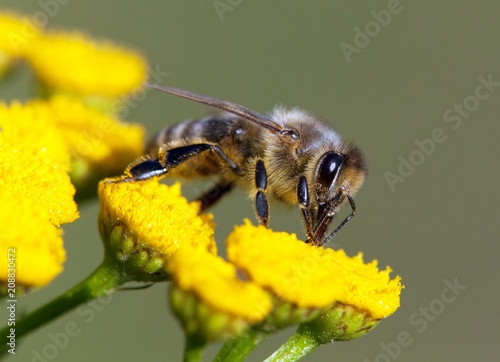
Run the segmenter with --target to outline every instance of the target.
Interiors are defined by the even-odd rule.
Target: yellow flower
[[[242,280],[234,266],[223,259],[202,249],[188,246],[180,248],[171,258],[167,267],[173,281],[170,292],[172,308],[179,319],[188,335],[202,341],[213,341],[241,334],[252,325],[262,322],[269,313],[273,306],[271,296],[255,283]]]
[[[56,162],[66,171],[70,172],[72,179],[79,191],[87,191],[95,194],[95,190],[98,180],[108,176],[120,174],[130,161],[136,158],[143,153],[144,128],[140,125],[123,123],[114,117],[86,106],[82,99],[60,95],[47,100],[34,100],[24,104],[15,101],[9,106],[0,103],[0,125],[4,131],[6,139],[23,138],[25,148],[41,153],[45,157]]]
[[[134,51],[123,48],[106,41],[95,41],[82,34],[78,33],[51,32],[39,37],[30,47],[27,56],[28,60],[43,83],[53,92],[62,92],[82,96],[91,96],[118,97],[130,92],[146,80],[146,62],[143,57]]]
[[[102,238],[108,253],[125,265],[129,272],[135,279],[148,278],[148,274],[164,272],[164,265],[176,251],[186,245],[194,245],[213,253],[217,251],[213,235],[213,225],[210,221],[212,215],[204,215],[198,216],[199,207],[198,203],[190,203],[181,195],[179,183],[170,187],[160,183],[155,179],[143,182],[119,182],[119,179],[106,179],[99,184],[99,195],[101,204],[100,229]]]
[[[180,248],[178,252],[174,254],[168,266],[174,281],[181,289],[192,292],[213,309],[244,319],[252,324],[262,321],[272,308],[271,297],[255,283],[242,280],[238,275],[235,266],[227,262],[223,259],[204,250],[190,247],[191,248]]]
[[[383,271],[378,270],[376,260],[366,265],[363,261],[361,253],[354,257],[347,257],[343,251],[313,247],[298,240],[295,235],[282,232],[275,232],[261,226],[255,227],[247,220],[245,225],[236,228],[227,240],[228,259],[245,272],[252,280],[274,292],[279,298],[303,308],[324,308],[336,302],[352,305],[360,309],[368,311],[373,318],[383,318],[393,313],[399,306],[399,295],[402,288],[399,276],[391,280],[389,276],[390,267]]]
[[[282,232],[275,232],[262,226],[254,227],[247,219],[243,226],[236,227],[227,240],[228,262],[217,256],[213,239],[213,227],[206,216],[198,216],[198,205],[188,202],[181,196],[179,184],[172,187],[160,184],[157,178],[135,183],[124,177],[105,180],[100,183],[99,194],[101,202],[100,229],[108,256],[122,264],[121,268],[130,280],[157,281],[172,279],[170,294],[173,309],[191,341],[201,344],[222,338],[238,336],[247,331],[249,335],[264,334],[289,325],[301,323],[301,328],[318,334],[310,338],[316,346],[331,340],[347,340],[359,337],[375,327],[381,319],[391,315],[399,306],[399,297],[402,287],[399,277],[390,278],[390,267],[380,272],[376,261],[364,263],[361,254],[349,258],[344,252],[312,246],[298,240],[295,235]]]
[[[73,198],[75,190],[67,173],[67,164],[65,154],[61,157],[57,157],[57,151],[66,150],[60,144],[57,132],[53,133],[51,127],[40,127],[44,121],[43,117],[37,118],[37,112],[24,112],[16,105],[10,111],[4,106],[0,106],[0,190],[0,224],[3,228],[0,232],[0,252],[6,256],[9,248],[16,248],[16,281],[19,286],[40,286],[49,283],[62,269],[62,264],[65,259],[65,252],[62,243],[61,230],[57,227],[62,223],[72,222],[79,216]],[[6,263],[0,263],[0,280],[7,281],[8,270]],[[28,127],[33,122],[33,128]]]
[[[40,104],[36,105],[28,105],[15,101],[9,105],[0,103],[0,125],[4,142],[15,144],[22,140],[23,148],[37,154],[41,157],[57,163],[67,171],[69,171],[70,163],[70,156],[66,145],[58,130],[54,127],[53,120],[51,113],[47,111],[46,106],[41,108]]]
[[[76,205],[73,200],[75,190],[67,173],[69,166],[69,155],[58,131],[54,129],[48,114],[35,107],[24,106],[18,103],[13,103],[11,107],[0,104],[0,150],[0,187],[13,198],[20,197],[31,200],[34,208],[46,209],[47,218],[55,225],[74,221],[78,216]]]
[[[10,67],[15,60],[23,57],[33,39],[39,35],[39,29],[26,19],[14,14],[8,13],[0,13],[0,76]]]
[[[88,107],[81,99],[60,95],[52,97],[49,101],[36,101],[30,102],[30,106],[45,108],[50,113],[53,124],[57,128],[71,153],[72,157],[72,175],[75,182],[81,183],[82,179],[88,184],[95,184],[88,181],[89,178],[100,179],[107,176],[120,174],[129,163],[143,153],[144,128],[140,125],[120,122],[117,118]]]
[[[61,235],[62,231],[48,220],[45,212],[29,199],[18,195],[11,194],[0,188],[0,224],[3,228],[0,232],[0,254],[7,258],[7,255],[11,255],[15,258],[14,263],[16,271],[16,286],[42,286],[47,284],[62,271],[62,265],[65,260],[65,252]],[[3,261],[0,265],[0,283],[5,283],[8,279],[8,264]]]

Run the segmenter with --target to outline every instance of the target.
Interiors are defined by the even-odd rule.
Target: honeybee
[[[148,154],[129,165],[125,171],[124,181],[140,181],[156,177],[172,176],[176,177],[195,178],[217,175],[218,181],[214,187],[199,197],[202,211],[207,209],[237,184],[248,191],[253,202],[255,214],[260,224],[267,226],[269,222],[269,198],[293,205],[298,204],[302,215],[307,242],[320,247],[332,239],[355,214],[356,209],[353,197],[363,183],[366,172],[366,161],[361,151],[354,143],[344,141],[337,132],[319,118],[299,108],[287,109],[277,106],[268,117],[233,103],[166,86],[146,84],[147,87],[217,108],[226,112],[204,118],[185,121],[165,128],[156,134],[148,146]],[[329,225],[343,204],[348,202],[352,212],[330,233],[325,237]]]

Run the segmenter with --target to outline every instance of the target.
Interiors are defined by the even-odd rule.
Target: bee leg
[[[242,175],[243,173],[239,166],[231,159],[216,145],[205,143],[198,143],[200,144],[195,144],[183,146],[160,152],[158,159],[148,158],[141,160],[131,165],[125,172],[131,177],[123,181],[140,181],[149,179],[155,177],[159,177],[167,173],[170,169],[175,167],[193,157],[208,150],[214,151],[233,172],[238,175]]]
[[[255,208],[256,214],[258,219],[261,224],[267,227],[269,220],[269,210],[268,201],[266,193],[267,185],[267,174],[266,169],[262,160],[257,160],[255,170],[255,184],[257,191],[255,198]]]
[[[352,210],[350,215],[347,216],[339,225],[335,230],[322,241],[321,241],[319,245],[322,246],[329,242],[347,223],[347,222],[351,220],[354,215],[355,217],[356,207],[354,201],[350,195],[347,195],[348,200]]]
[[[233,183],[229,182],[224,183],[218,183],[198,197],[195,201],[199,201],[201,204],[200,208],[200,212],[202,212],[210,207],[218,201],[222,196],[230,191],[233,187]]]
[[[125,179],[125,181],[139,181],[146,180],[151,178],[160,176],[166,173],[168,169],[157,159],[145,159],[140,162],[130,167],[126,170],[126,174],[130,175],[130,179]]]
[[[299,206],[302,212],[303,218],[305,224],[307,239],[308,237],[307,243],[317,244],[317,242],[313,228],[311,216],[309,210],[309,198],[308,187],[306,178],[303,175],[299,180],[297,191],[297,195]]]

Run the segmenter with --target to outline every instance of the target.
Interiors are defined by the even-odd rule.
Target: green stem
[[[25,316],[16,323],[15,327],[16,342],[25,335],[46,324],[81,304],[101,296],[106,295],[114,291],[125,282],[123,275],[120,271],[117,264],[106,257],[103,262],[91,275],[62,295],[47,304]],[[10,327],[8,326],[0,330],[0,336],[7,336],[10,332]],[[6,352],[9,347],[5,342],[0,345],[0,356]]]
[[[263,362],[285,362],[297,361],[322,344],[315,338],[314,333],[311,333],[306,323],[300,325],[295,333],[276,351]]]
[[[204,351],[205,343],[201,342],[197,339],[186,336],[186,343],[184,353],[184,357],[183,361],[186,362],[200,362]]]
[[[267,337],[267,333],[256,329],[251,329],[243,335],[233,339],[227,340],[215,358],[213,362],[236,362],[243,361],[250,352]]]

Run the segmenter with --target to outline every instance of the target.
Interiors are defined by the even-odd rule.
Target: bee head
[[[364,180],[366,173],[366,164],[365,159],[358,147],[350,143],[342,147],[342,151],[329,150],[323,153],[318,159],[314,174],[317,196],[317,200],[320,205],[326,203],[334,198],[338,198],[337,207],[345,200],[347,195],[353,196],[361,186]]]

